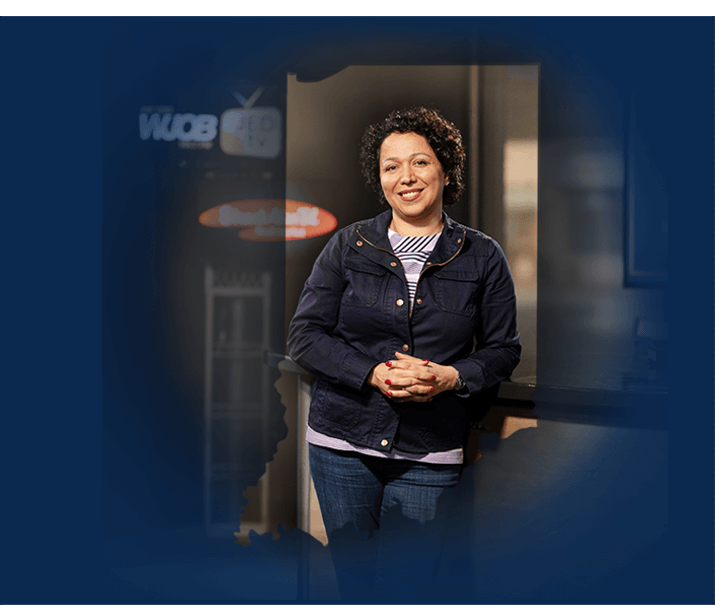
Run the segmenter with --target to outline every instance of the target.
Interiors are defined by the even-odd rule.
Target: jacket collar
[[[443,212],[444,225],[441,236],[434,248],[429,260],[434,264],[444,263],[453,257],[463,246],[465,235],[465,229]],[[392,218],[392,210],[390,209],[379,214],[371,219],[356,223],[355,232],[373,246],[392,253],[392,248],[388,238],[388,228]]]

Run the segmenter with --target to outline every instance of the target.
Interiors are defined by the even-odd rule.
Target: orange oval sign
[[[309,204],[293,200],[263,199],[235,201],[213,207],[200,215],[199,222],[204,226],[218,228],[242,228],[238,233],[239,237],[252,241],[265,241],[298,240],[319,236],[334,230],[337,225],[336,217],[322,208]]]

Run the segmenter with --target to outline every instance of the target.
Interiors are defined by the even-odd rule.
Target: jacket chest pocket
[[[439,308],[446,312],[454,313],[472,317],[476,311],[476,299],[479,283],[479,275],[475,269],[442,269],[435,271],[433,279],[435,299]]]
[[[345,263],[347,285],[342,298],[342,303],[346,305],[368,307],[372,306],[376,303],[386,273],[385,269],[378,265],[366,260],[346,260]]]

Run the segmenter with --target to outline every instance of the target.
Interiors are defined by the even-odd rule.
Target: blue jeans
[[[441,552],[441,536],[438,528],[430,528],[428,523],[436,518],[438,498],[444,489],[458,484],[462,465],[438,465],[380,458],[319,447],[311,444],[309,448],[311,472],[329,540],[329,546],[343,599],[370,599],[374,593],[378,597],[398,597],[405,594],[411,597],[432,586]]]

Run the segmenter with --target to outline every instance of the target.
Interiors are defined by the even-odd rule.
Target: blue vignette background
[[[569,91],[563,84],[574,83],[573,97],[560,98],[575,126],[559,126],[566,132],[607,111],[577,87],[588,81],[619,92],[636,90],[648,75],[663,75],[643,130],[661,130],[652,144],[652,162],[669,197],[669,272],[667,313],[669,332],[668,452],[661,476],[667,477],[668,528],[648,550],[635,551],[616,576],[609,569],[610,550],[592,564],[589,587],[568,589],[569,573],[554,577],[549,570],[570,554],[569,545],[532,554],[529,565],[515,565],[514,575],[498,574],[484,589],[483,602],[470,591],[451,593],[453,603],[712,603],[714,590],[713,409],[713,18],[231,19],[3,19],[1,41],[8,86],[3,100],[7,134],[4,144],[7,219],[5,241],[8,358],[3,433],[6,572],[1,603],[165,603],[236,602],[286,554],[291,537],[244,548],[231,543],[207,551],[201,542],[184,542],[179,527],[201,510],[192,493],[200,492],[201,468],[183,450],[200,439],[181,416],[186,394],[172,372],[170,342],[157,351],[155,327],[146,315],[156,298],[151,278],[152,216],[145,205],[154,186],[146,174],[129,183],[120,181],[122,167],[137,167],[136,105],[121,117],[122,100],[147,83],[148,76],[163,73],[189,83],[233,73],[239,79],[281,78],[287,71],[306,70],[318,79],[353,63],[416,64],[540,62],[542,100],[553,100],[549,90]],[[150,581],[166,581],[160,593],[119,577],[128,560]],[[253,602],[283,601],[280,588],[268,578]],[[520,592],[514,577],[563,588]],[[156,570],[170,562],[191,572]],[[633,500],[647,524],[648,508]],[[629,508],[614,508],[611,523]]]

